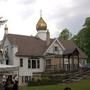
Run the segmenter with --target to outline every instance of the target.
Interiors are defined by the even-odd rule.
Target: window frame
[[[57,52],[58,51],[58,47],[56,46],[54,46],[54,51]]]
[[[9,59],[6,59],[6,65],[9,65]]]
[[[28,69],[39,69],[40,67],[40,60],[38,59],[33,59],[35,58],[32,59],[28,58]]]
[[[46,65],[51,65],[51,59],[46,59]]]
[[[35,59],[32,59],[32,69],[36,69],[37,67],[37,63]]]
[[[32,63],[30,59],[28,59],[28,68],[31,68],[32,67]]]
[[[20,67],[23,67],[23,58],[20,58]]]
[[[40,60],[38,58],[37,63],[37,68],[40,68]]]

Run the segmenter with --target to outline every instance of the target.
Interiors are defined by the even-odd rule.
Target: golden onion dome
[[[47,30],[47,25],[45,21],[44,21],[42,17],[41,16],[36,26],[36,28],[38,31],[41,30]]]

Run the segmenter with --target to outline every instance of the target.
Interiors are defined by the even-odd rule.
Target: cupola
[[[44,21],[42,17],[41,16],[36,26],[37,31],[42,30],[47,30],[47,25],[45,21]]]
[[[47,38],[47,24],[42,17],[42,12],[40,12],[40,17],[36,25],[37,34],[36,37],[40,38],[42,40],[46,40]]]
[[[37,23],[36,26],[36,30],[38,31],[43,30],[47,30],[47,25],[43,18],[42,17],[42,9],[40,12],[40,18]]]

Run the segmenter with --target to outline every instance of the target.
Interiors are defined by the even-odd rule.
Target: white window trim
[[[40,62],[40,60],[41,59],[31,59],[27,59],[31,61],[30,66],[31,64],[31,68],[27,68],[30,69],[36,69],[40,69],[40,66],[39,67],[39,68],[38,67],[37,61],[38,61],[39,60],[39,62]],[[35,60],[36,62],[36,68],[32,68],[32,64],[32,60]],[[39,63],[39,65],[41,64]]]

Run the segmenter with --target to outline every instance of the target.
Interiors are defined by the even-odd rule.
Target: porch
[[[80,60],[79,57],[79,53],[77,49],[76,49],[71,52],[64,52],[64,54],[62,55],[52,55],[48,54],[45,59],[45,72],[55,72],[68,71],[75,71],[79,69]]]

